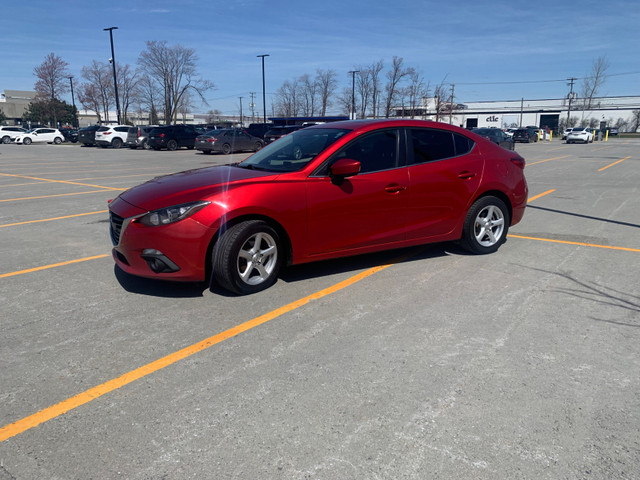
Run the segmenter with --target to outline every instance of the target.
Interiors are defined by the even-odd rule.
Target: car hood
[[[152,210],[191,201],[204,200],[224,190],[232,189],[239,184],[252,183],[257,180],[262,181],[272,181],[280,175],[275,173],[249,169],[228,165],[191,170],[154,178],[145,183],[132,188],[122,193],[119,198],[134,206],[147,210]]]

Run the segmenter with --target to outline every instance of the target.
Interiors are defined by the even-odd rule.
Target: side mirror
[[[353,176],[357,175],[360,171],[361,165],[359,161],[347,158],[343,158],[335,162],[330,168],[330,173],[332,177],[336,177],[342,179]]]

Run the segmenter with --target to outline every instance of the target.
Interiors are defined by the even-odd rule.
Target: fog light
[[[161,252],[155,249],[143,249],[141,256],[145,261],[151,270],[156,273],[170,273],[180,271],[179,267]]]

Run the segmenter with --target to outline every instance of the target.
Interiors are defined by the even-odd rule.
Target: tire
[[[25,145],[29,145],[33,142],[32,141],[29,137],[23,139],[23,144]]]
[[[260,142],[256,142],[254,146],[254,151],[259,151],[262,147],[263,149],[263,144]]]
[[[464,221],[462,238],[460,242],[463,247],[472,253],[479,254],[487,254],[495,252],[506,239],[510,222],[509,212],[504,202],[496,197],[489,196],[479,198],[471,207],[468,212]]]
[[[227,155],[231,153],[232,151],[232,149],[230,145],[226,143],[222,145],[221,149],[223,154]]]
[[[175,151],[178,147],[177,141],[172,139],[167,142],[167,149],[171,151]]]
[[[151,146],[149,145],[147,140],[144,140],[141,144],[141,145],[144,150],[150,150],[151,148]]]
[[[57,145],[58,145],[62,143],[62,139],[59,137],[55,137],[53,143]]]
[[[9,144],[11,140],[9,136],[8,135],[3,137],[2,138],[0,143],[5,144]]]
[[[214,246],[212,255],[213,277],[218,285],[232,292],[242,295],[255,293],[268,288],[276,282],[283,259],[282,243],[277,232],[265,222],[260,220],[250,220],[235,225],[224,232]]]
[[[111,144],[114,149],[119,149],[122,145],[122,140],[119,138],[114,138]]]

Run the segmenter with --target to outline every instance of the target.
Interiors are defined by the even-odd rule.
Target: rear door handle
[[[476,174],[477,173],[466,171],[464,171],[460,173],[459,172],[458,177],[461,179],[468,179],[473,178]]]

